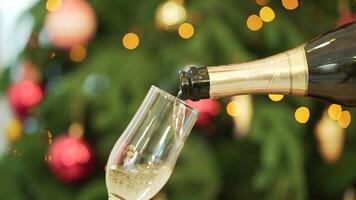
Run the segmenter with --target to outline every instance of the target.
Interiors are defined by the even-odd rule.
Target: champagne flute
[[[124,132],[113,147],[108,160],[106,174],[106,183],[108,191],[109,200],[116,200],[120,199],[131,200],[146,200],[152,198],[165,184],[168,180],[171,174],[184,143],[198,117],[198,112],[177,98],[154,86],[152,86],[138,110]]]

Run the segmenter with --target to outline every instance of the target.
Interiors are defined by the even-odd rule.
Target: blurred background
[[[111,149],[131,119],[151,85],[155,85],[173,94],[178,92],[177,72],[189,64],[206,65],[217,65],[243,62],[268,56],[290,49],[340,25],[356,20],[356,0],[319,0],[309,1],[287,0],[251,0],[247,1],[225,0],[152,0],[148,1],[56,0],[0,0],[0,189],[1,199],[10,200],[37,199],[42,200],[62,200],[66,199],[91,200],[108,199],[105,184],[105,165]],[[355,199],[356,179],[356,124],[352,120],[356,110],[309,99],[270,94],[271,95],[240,96],[216,100],[187,101],[202,113],[188,139],[168,185],[153,199],[157,200],[272,199],[339,199],[350,200]]]

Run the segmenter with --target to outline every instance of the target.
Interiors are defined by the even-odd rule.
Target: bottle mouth
[[[181,100],[185,100],[187,99],[191,96],[190,92],[191,84],[191,79],[188,74],[187,71],[182,71],[184,70],[180,71],[179,70],[179,75],[180,85],[179,89],[180,89],[178,96],[178,98],[183,99]]]
[[[209,93],[210,89],[210,80],[207,68],[206,67],[200,68],[198,68],[194,66],[193,66],[179,72],[180,88],[180,98],[184,100],[189,99],[196,101],[200,99],[208,98],[210,97]]]

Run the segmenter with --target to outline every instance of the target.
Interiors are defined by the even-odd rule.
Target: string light
[[[194,34],[194,28],[192,24],[188,23],[184,23],[180,25],[178,29],[179,36],[183,38],[183,39],[187,39],[191,38]]]
[[[319,150],[323,158],[329,163],[335,163],[340,157],[342,153],[344,145],[345,131],[345,129],[341,128],[337,123],[337,122],[333,120],[329,117],[327,112],[325,111],[322,116],[321,120],[317,123],[315,128],[316,138],[318,139],[319,145]]]
[[[9,124],[6,127],[6,131],[5,129],[6,135],[9,141],[14,142],[18,141],[21,137],[23,134],[23,127],[21,121],[15,118],[11,120],[10,120]]]
[[[14,149],[8,148],[9,153],[10,153],[15,156],[22,156],[22,153],[20,152],[16,149]]]
[[[44,160],[46,162],[51,162],[52,158],[52,156],[50,155],[45,155]]]
[[[52,144],[53,138],[52,134],[50,133],[52,132],[47,131],[48,144]]]
[[[345,191],[345,192],[343,196],[343,200],[355,200],[356,198],[356,196],[355,189],[351,187],[349,188]]]
[[[56,52],[52,52],[50,56],[50,60],[51,59],[55,58],[56,54]]]
[[[62,5],[62,0],[47,0],[46,5],[46,9],[51,12],[54,12],[60,9]]]
[[[329,106],[328,110],[328,114],[330,118],[334,120],[338,120],[340,117],[342,111],[342,107],[340,105],[336,104],[333,104]]]
[[[255,0],[258,5],[263,6],[268,4],[269,2],[269,0]]]
[[[137,34],[133,33],[129,33],[125,34],[125,35],[122,40],[123,46],[127,49],[132,50],[138,47],[139,43],[139,39],[140,40]]]
[[[238,114],[238,110],[237,112],[238,105],[237,101],[230,101],[227,106],[226,109],[226,110],[228,114],[229,115],[233,117],[236,117]]]
[[[337,121],[338,125],[343,128],[347,128],[350,125],[351,121],[351,115],[349,111],[342,111],[338,120]]]
[[[310,114],[310,112],[308,108],[306,107],[299,107],[295,112],[295,118],[297,122],[301,123],[305,123],[309,120]]]
[[[282,4],[284,8],[288,10],[292,10],[296,9],[299,5],[299,4],[298,0],[282,0]]]
[[[80,62],[84,60],[86,56],[86,51],[85,47],[84,47],[80,45],[76,45],[74,46],[70,49],[69,56],[72,61],[76,62]]]
[[[156,15],[155,14],[156,25],[161,28],[168,29],[174,27],[185,20],[186,20],[186,11],[183,5],[180,1],[173,0],[169,0],[171,1],[166,2],[157,8]]]
[[[84,130],[83,126],[79,123],[75,123],[71,124],[71,125],[69,129],[69,131],[68,131],[70,136],[76,138],[81,138],[83,136],[84,132]]]
[[[234,136],[239,137],[243,137],[247,135],[250,129],[253,116],[253,104],[251,95],[239,95],[231,98],[232,102],[231,100],[230,107],[228,104],[227,110],[229,114],[233,117],[234,127]]]
[[[260,18],[265,22],[269,22],[273,21],[275,17],[275,13],[274,13],[273,9],[267,6],[265,6],[261,8],[259,14]]]
[[[262,28],[263,24],[263,22],[259,16],[255,15],[250,15],[252,16],[249,16],[246,23],[247,23],[247,27],[251,30],[253,31],[257,31]]]
[[[276,102],[281,101],[284,97],[284,95],[278,94],[270,94],[268,95],[271,100]]]

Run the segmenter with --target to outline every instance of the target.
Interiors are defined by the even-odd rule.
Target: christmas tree
[[[151,85],[155,85],[172,94],[178,94],[178,71],[190,64],[205,65],[217,65],[242,62],[265,57],[290,49],[342,24],[355,21],[356,2],[352,0],[322,1],[277,0],[235,1],[198,0],[192,1],[177,0],[127,1],[73,0],[47,0],[37,2],[22,16],[30,30],[24,40],[26,45],[21,54],[8,61],[2,59],[0,85],[4,103],[11,106],[10,117],[4,116],[1,123],[6,125],[2,138],[7,138],[6,146],[0,155],[0,189],[1,199],[17,200],[28,199],[61,199],[91,200],[108,198],[105,183],[105,166],[112,147],[130,121]],[[167,184],[154,199],[158,200],[257,199],[355,199],[356,165],[356,124],[351,121],[351,117],[356,115],[355,109],[305,98],[270,95],[240,96],[215,100],[205,100],[189,103],[198,108],[201,114],[195,127],[190,134],[170,179]],[[1,7],[11,8],[10,2],[0,2]],[[5,9],[0,9],[0,14],[6,14]],[[1,48],[5,53],[11,49]]]

